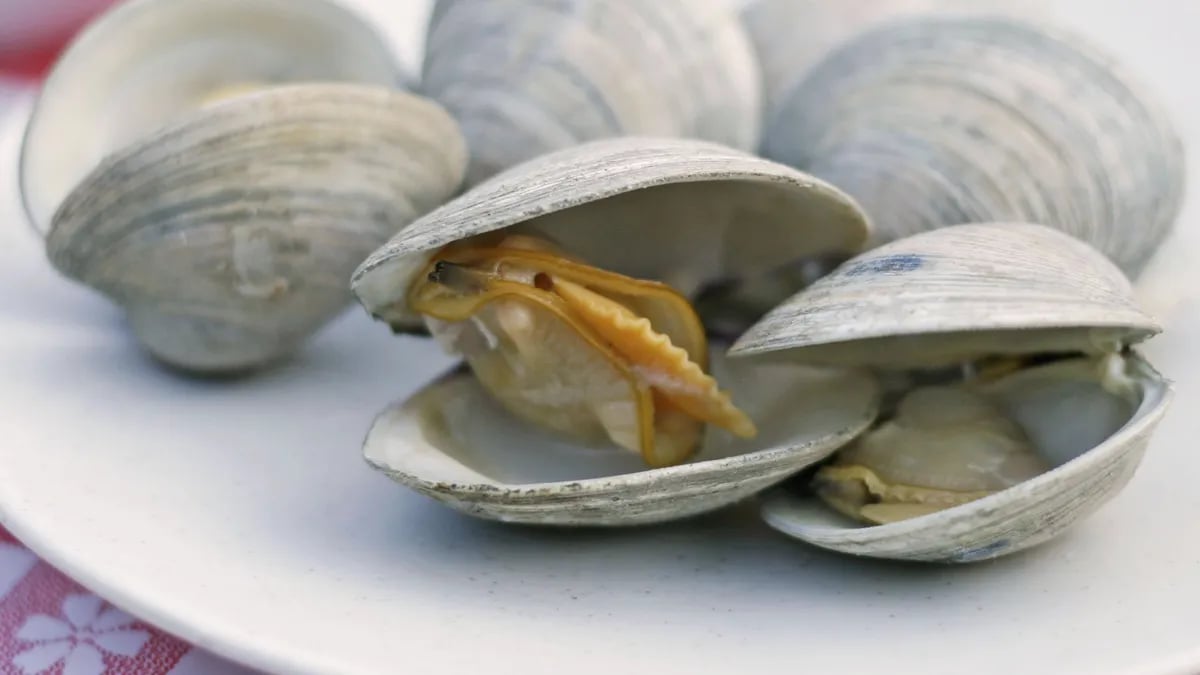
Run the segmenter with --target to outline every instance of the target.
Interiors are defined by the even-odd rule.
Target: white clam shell
[[[754,150],[760,139],[761,97],[758,65],[738,15],[726,6],[706,0],[566,0],[549,4],[522,0],[440,0],[434,8],[427,40],[422,91],[447,107],[462,126],[472,152],[467,184],[475,184],[499,171],[543,153],[590,140],[625,135],[681,136],[709,140],[745,150]]]
[[[226,87],[318,81],[347,82],[393,86],[402,78],[388,44],[373,28],[341,5],[323,0],[133,0],[116,5],[87,27],[65,51],[42,86],[23,141],[20,176],[23,198],[31,222],[43,233],[49,228],[52,215],[64,198],[105,156],[142,138],[201,105],[206,98]]]
[[[1053,226],[1095,246],[1132,277],[1139,273],[1173,227],[1182,203],[1185,168],[1184,147],[1156,96],[1112,58],[1081,37],[1047,25],[1002,16],[934,14],[890,22],[857,36],[829,54],[774,103],[764,130],[763,155],[821,176],[856,197],[877,222],[877,244],[935,227],[968,222],[1027,221]]]
[[[713,372],[760,428],[759,438],[747,441],[710,428],[698,454],[686,463],[668,468],[646,469],[640,458],[612,448],[583,448],[515,419],[489,397],[471,375],[454,373],[429,385],[408,400],[393,405],[378,416],[364,444],[366,462],[398,482],[472,516],[512,523],[573,526],[626,526],[674,520],[724,507],[750,496],[823,459],[864,430],[877,414],[878,389],[873,378],[862,371],[766,366],[747,361],[732,364],[714,354]]]
[[[749,0],[741,3],[741,13],[763,71],[765,107],[769,111],[803,80],[804,76],[829,53],[860,34],[895,19],[924,14],[1003,13],[1016,16],[1038,15],[1042,3],[1035,0],[836,0]]]
[[[1049,227],[1023,223],[985,223],[950,226],[902,239],[858,255],[768,313],[733,345],[731,355],[773,352],[778,358],[815,363],[898,368],[947,366],[986,356],[1043,352],[1105,353],[1145,339],[1161,331],[1156,321],[1136,306],[1129,281],[1111,262],[1085,243]]]
[[[46,242],[48,256],[58,271],[97,289],[126,309],[137,337],[157,358],[185,369],[227,371],[255,367],[286,355],[351,303],[347,280],[360,260],[412,220],[447,200],[460,185],[466,161],[465,144],[452,119],[435,103],[403,92],[361,84],[288,85],[237,98],[181,117],[175,123],[108,156],[69,195],[55,215]]]
[[[1153,433],[1172,399],[1172,386],[1139,356],[1068,360],[1020,372],[981,388],[1023,427],[1040,453],[1054,465],[1054,469],[981,499],[927,515],[878,526],[862,526],[844,519],[813,497],[802,496],[782,487],[766,495],[762,510],[766,522],[779,531],[816,546],[859,556],[950,563],[972,562],[1014,553],[1050,540],[1080,522],[1114,497],[1133,477]],[[1102,383],[1117,389],[1121,395],[1108,391]],[[1115,361],[1119,372],[1109,371]]]
[[[567,251],[595,266],[631,276],[668,282],[687,295],[693,293],[705,282],[768,268],[799,258],[830,253],[848,255],[858,250],[869,234],[869,223],[853,201],[835,188],[802,173],[724,146],[687,139],[629,137],[599,140],[550,153],[518,165],[462,195],[404,229],[373,254],[356,270],[351,285],[367,311],[397,327],[415,324],[404,297],[412,278],[426,263],[431,254],[446,244],[504,228],[532,229],[557,241]]]

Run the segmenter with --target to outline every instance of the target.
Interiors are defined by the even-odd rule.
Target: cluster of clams
[[[1087,41],[1028,17],[939,7],[939,2],[760,0],[741,10],[710,0],[439,0],[432,10],[421,77],[408,79],[373,26],[328,0],[131,0],[100,17],[60,58],[31,116],[20,161],[24,202],[56,269],[120,304],[137,339],[160,361],[189,373],[253,371],[285,358],[354,301],[393,330],[429,336],[462,359],[462,365],[382,412],[366,436],[365,459],[393,479],[465,513],[506,522],[571,526],[637,525],[685,518],[756,496],[771,527],[815,545],[856,555],[949,562],[990,559],[1050,540],[1095,510],[1129,482],[1171,397],[1171,386],[1133,348],[1162,330],[1133,300],[1131,283],[1174,225],[1182,197],[1184,152],[1167,118],[1135,79]],[[809,41],[804,31],[837,19],[841,28]]]

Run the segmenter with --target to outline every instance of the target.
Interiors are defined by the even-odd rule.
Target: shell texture
[[[439,0],[431,17],[421,90],[447,107],[462,126],[472,152],[467,184],[473,185],[504,169],[544,153],[586,141],[624,135],[671,136],[708,140],[752,151],[760,140],[761,94],[757,61],[737,14],[722,4],[699,0],[540,0]]]
[[[197,108],[240,91],[298,82],[348,82],[393,87],[401,76],[390,46],[368,23],[339,4],[325,0],[134,0],[117,4],[87,27],[59,58],[40,91],[23,141],[20,177],[24,202],[32,223],[43,235],[49,228],[53,214],[72,189],[109,154],[142,139]]]
[[[748,330],[730,349],[734,355],[770,353],[778,358],[818,363],[895,368],[937,368],[994,356],[1055,352],[1108,353],[1156,335],[1162,328],[1136,305],[1129,280],[1107,259],[1085,243],[1049,227],[1025,223],[981,223],[946,227],[905,238],[860,254],[777,307]]]
[[[877,222],[876,245],[947,224],[1024,220],[1055,227],[1093,245],[1135,278],[1173,227],[1182,203],[1185,168],[1184,150],[1172,123],[1151,91],[1112,58],[1081,37],[1041,23],[992,15],[931,15],[889,22],[854,38],[825,57],[770,110],[764,133],[763,154],[831,181],[858,199]]]
[[[191,370],[238,370],[263,364],[291,352],[309,335],[347,307],[351,298],[346,283],[356,264],[404,225],[448,199],[459,186],[465,165],[465,145],[452,119],[434,103],[403,92],[363,85],[333,84],[284,87],[242,97],[182,117],[174,124],[111,155],[75,188],[55,215],[46,243],[49,259],[59,271],[102,292],[127,310],[133,329],[152,354],[169,363]]]
[[[897,19],[921,15],[998,14],[1017,17],[1041,16],[1041,3],[1030,0],[840,0],[833,2],[822,0],[750,0],[742,3],[741,14],[762,69],[764,102],[768,118],[771,110],[783,100],[826,55],[863,33]]]

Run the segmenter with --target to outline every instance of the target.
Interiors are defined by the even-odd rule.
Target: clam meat
[[[914,389],[901,400],[894,416],[838,453],[836,460],[820,468],[813,482],[816,493],[839,512],[868,523],[880,524],[926,514],[972,501],[1017,484],[1050,469],[1049,463],[1036,453],[1024,431],[986,398],[961,387],[944,385]]]
[[[522,234],[467,240],[436,252],[409,291],[409,307],[424,316],[430,332],[452,351],[464,357],[481,383],[516,416],[589,442],[606,441],[640,454],[651,467],[676,464],[693,454],[700,440],[703,423],[715,424],[742,437],[754,437],[755,425],[706,372],[708,347],[704,329],[687,299],[669,286],[602,270],[561,252],[546,240]]]

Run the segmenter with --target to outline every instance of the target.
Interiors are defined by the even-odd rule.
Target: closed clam
[[[856,197],[876,220],[878,244],[936,227],[960,223],[1016,221],[1044,223],[1086,241],[1112,259],[1128,276],[1136,277],[1172,229],[1183,199],[1184,152],[1172,124],[1153,92],[1123,66],[1083,38],[1054,27],[1012,17],[932,14],[888,22],[861,34],[830,53],[773,104],[764,129],[764,155],[823,177]]]
[[[764,516],[773,527],[807,542],[838,551],[876,557],[951,562],[979,560],[1026,549],[1062,533],[1117,494],[1132,477],[1171,397],[1171,385],[1131,348],[1161,329],[1134,304],[1130,283],[1112,263],[1088,245],[1049,227],[1020,223],[954,225],[892,242],[856,257],[770,313],[732,347],[729,354],[784,363],[869,365],[885,371],[940,372],[941,383],[928,381],[904,394],[873,428],[835,456],[804,485],[777,489],[764,501]],[[965,377],[946,377],[946,367],[967,365]]]
[[[794,367],[767,374],[751,364],[729,365],[714,352],[690,301],[706,282],[801,257],[858,250],[868,233],[867,221],[852,201],[835,189],[794,170],[715,144],[691,140],[635,138],[599,140],[551,153],[512,168],[412,224],[364,262],[351,283],[365,309],[397,330],[425,329],[466,362],[469,371],[452,374],[380,414],[363,450],[369,462],[400,482],[477,516],[520,522],[617,525],[659,521],[717,508],[780,480],[833,451],[867,426],[874,414],[878,391],[870,375],[852,370]],[[802,401],[803,413],[787,403]]]
[[[1013,16],[1034,15],[1041,3],[1030,0],[841,0],[834,2],[819,0],[748,0],[742,4],[742,15],[763,72],[765,109],[769,112],[781,101],[787,99],[791,89],[799,84],[813,67],[829,53],[862,33],[895,19],[923,14],[1003,13]]]
[[[21,186],[30,220],[45,233],[47,254],[58,271],[103,293],[125,309],[133,331],[149,352],[168,364],[192,371],[235,371],[262,366],[287,355],[351,302],[345,282],[360,260],[408,222],[452,196],[465,171],[465,144],[453,120],[435,103],[394,89],[399,74],[387,46],[369,27],[337,5],[316,0],[139,0],[115,7],[86,30],[57,62],[36,104],[22,148]]]
[[[475,184],[503,169],[546,152],[590,140],[626,135],[676,136],[703,139],[746,150],[755,149],[760,138],[761,98],[758,66],[743,27],[733,9],[705,0],[571,0],[549,3],[514,0],[440,0],[434,7],[428,34],[421,90],[448,108],[462,126],[472,153],[467,183]]]

